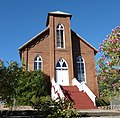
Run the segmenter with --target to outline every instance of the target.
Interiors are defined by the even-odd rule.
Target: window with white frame
[[[57,70],[68,70],[68,66],[66,61],[62,58],[57,62],[56,69]]]
[[[41,56],[36,56],[34,60],[34,70],[42,70],[42,60]]]
[[[78,81],[80,82],[84,82],[82,81],[86,82],[85,77],[86,77],[85,72],[85,64],[84,60],[80,55],[77,59],[77,63],[78,77]]]
[[[65,47],[64,34],[64,26],[63,25],[59,23],[57,26],[56,30],[57,36],[57,48],[64,48]]]

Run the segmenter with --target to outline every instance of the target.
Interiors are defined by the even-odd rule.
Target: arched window
[[[36,56],[34,60],[34,70],[42,70],[42,60],[41,56]]]
[[[56,29],[57,37],[57,47],[60,48],[64,48],[65,47],[64,40],[64,26],[62,24],[58,24]]]
[[[66,61],[62,58],[57,62],[56,69],[57,70],[68,70],[68,66]]]
[[[78,81],[80,82],[84,82],[82,81],[86,82],[85,77],[86,79],[85,70],[85,65],[84,60],[80,55],[77,59],[77,63],[78,77]]]

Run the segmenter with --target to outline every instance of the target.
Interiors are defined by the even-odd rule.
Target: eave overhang
[[[19,52],[19,53],[29,44],[36,38],[46,32],[49,28],[48,27],[42,31],[29,40],[21,46],[18,48]]]

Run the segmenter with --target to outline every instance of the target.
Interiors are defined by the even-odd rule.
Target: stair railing
[[[72,84],[77,86],[80,92],[81,91],[82,91],[86,93],[92,101],[94,103],[94,107],[96,105],[95,100],[96,97],[93,93],[88,87],[85,83],[86,82],[83,82],[79,83],[75,77],[72,81]]]
[[[51,82],[52,86],[51,91],[51,96],[52,100],[54,100],[61,99],[65,97],[63,93],[59,84],[55,82],[54,78],[52,78]]]

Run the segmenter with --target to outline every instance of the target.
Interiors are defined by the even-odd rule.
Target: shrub
[[[77,117],[78,113],[77,112],[73,107],[73,103],[63,99],[60,99],[60,100],[56,102],[57,101],[52,101],[50,97],[46,96],[47,97],[43,96],[45,97],[41,97],[38,103],[33,107],[39,111],[37,112],[42,112],[43,114],[43,116],[42,114],[43,118],[71,118],[75,117],[73,118]]]

